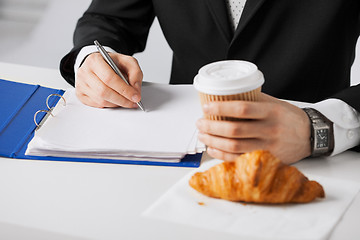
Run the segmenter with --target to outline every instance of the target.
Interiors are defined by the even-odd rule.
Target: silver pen
[[[130,86],[129,82],[126,79],[119,69],[110,56],[100,43],[96,40],[95,39],[94,43],[96,46],[98,50],[104,59],[110,66],[115,72],[116,74],[120,76],[120,77],[126,84]],[[141,101],[140,100],[137,104],[141,110],[145,112],[145,109]]]

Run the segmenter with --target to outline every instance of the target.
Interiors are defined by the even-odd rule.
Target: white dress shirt
[[[332,156],[347,150],[360,144],[360,113],[358,112],[346,103],[338,99],[328,99],[317,103],[306,105],[309,107],[316,109],[334,123],[334,149],[331,155]],[[225,0],[227,3],[229,15],[234,31],[235,31],[246,3],[246,0]],[[77,75],[77,71],[84,59],[90,54],[98,51],[95,45],[82,48],[77,57],[74,67],[75,75],[75,80]],[[115,52],[114,50],[108,47],[104,48],[109,52]]]

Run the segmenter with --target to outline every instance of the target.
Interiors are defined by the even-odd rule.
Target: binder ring
[[[62,99],[64,102],[64,106],[66,106],[66,101],[64,97],[62,95],[58,94],[51,94],[47,97],[46,101],[46,105],[49,110],[51,110],[51,109],[48,102],[50,97],[54,96],[58,96],[58,97],[62,98]]]
[[[41,112],[51,113],[49,114],[52,116],[54,115],[50,112],[52,111],[46,110],[38,110],[34,115],[34,122],[38,128],[40,125],[37,123],[36,118],[37,114]]]

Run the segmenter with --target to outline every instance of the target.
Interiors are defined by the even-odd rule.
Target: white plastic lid
[[[227,60],[225,61],[221,61],[208,64],[202,67],[197,74],[194,79],[194,87],[200,92],[212,95],[230,95],[247,92],[259,88],[264,82],[264,78],[263,74],[259,71],[256,65],[250,62],[238,60]]]

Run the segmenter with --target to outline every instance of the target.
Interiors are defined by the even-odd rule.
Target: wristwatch
[[[315,109],[309,108],[302,108],[308,116],[311,124],[311,136],[310,140],[311,144],[311,149],[312,151],[311,156],[329,155],[333,152],[334,144],[333,123],[323,115]]]

